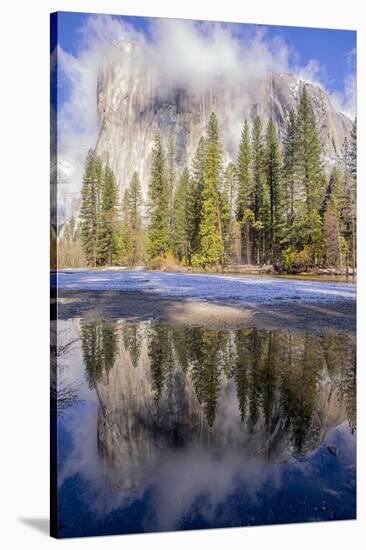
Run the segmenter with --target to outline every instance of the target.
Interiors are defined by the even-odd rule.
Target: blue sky
[[[325,68],[327,75],[324,83],[329,91],[342,91],[345,79],[351,72],[355,73],[356,32],[345,30],[321,29],[297,27],[267,27],[269,35],[280,35],[284,39],[286,43],[293,46],[300,55],[301,64],[306,64],[312,59],[318,60],[321,66]]]
[[[298,53],[296,64],[305,66],[312,60],[316,60],[321,68],[320,74],[322,82],[329,92],[343,92],[345,80],[351,75],[355,75],[356,32],[347,30],[321,29],[312,28],[241,24],[225,24],[225,27],[235,27],[235,31],[245,39],[248,32],[254,32],[259,29],[265,29],[266,38],[270,40],[276,37],[282,38],[289,48],[293,49]],[[77,57],[80,51],[80,35],[79,30],[88,19],[89,14],[62,12],[59,15],[59,45],[66,51]],[[145,36],[149,38],[152,18],[136,17],[112,16],[117,20],[131,24],[135,29],[143,32]]]

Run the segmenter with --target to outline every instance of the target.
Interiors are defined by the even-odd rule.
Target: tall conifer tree
[[[238,195],[237,202],[237,209],[236,216],[241,228],[240,234],[241,244],[241,263],[251,263],[251,258],[250,249],[251,227],[253,219],[253,189],[251,173],[251,159],[249,125],[245,119],[242,131],[237,162]]]
[[[295,111],[291,109],[288,116],[284,141],[284,203],[286,223],[286,232],[287,236],[286,241],[290,246],[294,247],[294,237],[293,233],[296,209],[296,198],[300,195],[297,188],[298,180],[297,174],[298,172],[298,132],[297,119]]]
[[[304,223],[301,229],[304,238],[304,242],[311,247],[312,261],[317,261],[321,252],[321,228],[320,209],[322,197],[325,190],[323,184],[323,176],[321,162],[321,147],[315,117],[310,98],[305,85],[300,96],[297,115],[298,143],[298,164],[299,176],[305,196],[306,213],[304,217]]]
[[[236,212],[237,184],[237,174],[235,165],[230,161],[225,170],[224,177],[224,186],[221,201],[221,213],[224,236],[225,257],[230,264],[234,261],[237,238],[235,216]]]
[[[182,173],[179,179],[174,198],[173,242],[174,251],[177,258],[187,264],[190,263],[191,250],[190,233],[190,213],[189,209],[190,205],[189,200],[191,183],[189,173],[187,168],[185,168]]]
[[[200,247],[200,228],[202,209],[202,193],[204,185],[205,155],[205,138],[201,136],[192,161],[192,173],[190,189],[188,200],[189,200],[189,209],[190,245],[192,254],[198,254]]]
[[[152,162],[151,171],[148,194],[148,207],[149,221],[147,239],[147,254],[150,259],[158,257],[165,257],[169,249],[169,189],[166,172],[165,159],[159,132],[155,137],[152,154]]]
[[[129,186],[125,191],[122,204],[121,253],[123,262],[132,267],[138,264],[143,259],[144,231],[143,226],[142,207],[143,199],[139,177],[136,171],[134,172]]]
[[[85,166],[81,194],[81,206],[80,210],[81,226],[81,242],[87,265],[93,267],[97,266],[97,249],[98,227],[98,188],[100,184],[98,180],[97,162],[95,154],[92,150],[89,150],[85,162]]]
[[[280,246],[282,235],[283,212],[282,165],[282,157],[277,132],[272,119],[270,119],[267,126],[265,153],[265,167],[266,177],[269,195],[270,210],[269,231],[267,246],[268,250],[267,253],[271,263],[279,258]]]
[[[118,190],[115,176],[108,164],[103,171],[103,179],[100,194],[100,198],[98,232],[98,245],[97,249],[99,265],[112,265],[117,258],[118,254],[117,227],[118,197]]]
[[[200,227],[200,253],[193,258],[195,263],[204,267],[213,267],[224,263],[224,255],[223,232],[220,205],[220,184],[222,165],[222,154],[219,139],[219,131],[218,122],[215,113],[212,113],[208,124],[206,145],[204,171],[204,178],[202,194],[202,205]]]
[[[174,239],[173,233],[174,229],[173,227],[174,211],[174,200],[175,180],[176,176],[175,171],[175,149],[174,136],[172,132],[171,132],[169,137],[167,151],[167,179],[168,183],[169,203],[169,232],[170,248],[172,248]]]
[[[252,157],[253,187],[253,205],[254,221],[253,226],[254,230],[253,249],[253,258],[255,262],[259,264],[263,259],[263,238],[264,230],[263,217],[267,214],[267,199],[263,194],[265,182],[264,161],[264,150],[261,119],[258,115],[254,121],[252,135],[252,145],[251,143]]]

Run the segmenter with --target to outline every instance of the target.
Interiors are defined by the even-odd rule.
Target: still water
[[[84,318],[57,322],[57,364],[54,368],[53,406],[58,428],[58,536],[64,537],[328,520],[350,519],[356,516],[356,399],[355,336],[344,333],[321,336],[306,333],[252,329],[230,330],[213,330],[172,326],[151,322],[133,323]]]

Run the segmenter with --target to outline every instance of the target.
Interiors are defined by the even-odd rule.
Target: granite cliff
[[[111,48],[99,73],[97,92],[97,101],[99,132],[95,149],[115,172],[122,190],[128,183],[135,169],[139,174],[146,194],[149,178],[151,150],[155,132],[160,131],[164,145],[172,138],[175,152],[175,161],[178,171],[187,163],[189,164],[200,137],[204,133],[208,119],[212,111],[216,112],[219,121],[226,160],[235,160],[242,122],[245,116],[251,123],[256,115],[260,115],[265,123],[271,115],[282,137],[284,133],[286,120],[290,109],[296,106],[300,90],[305,86],[311,98],[317,121],[322,143],[324,164],[328,169],[339,157],[344,139],[350,130],[352,122],[347,116],[335,109],[325,90],[311,83],[300,80],[290,73],[275,73],[253,80],[241,80],[241,84],[221,82],[219,77],[205,89],[199,86],[195,89],[191,84],[186,86],[182,82],[164,81],[151,64],[147,63],[143,46],[127,41],[117,41]]]

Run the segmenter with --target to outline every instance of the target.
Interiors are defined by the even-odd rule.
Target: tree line
[[[165,153],[159,132],[154,139],[147,200],[144,204],[139,174],[135,172],[123,196],[119,197],[116,179],[111,168],[90,150],[85,163],[79,225],[72,218],[63,233],[67,244],[79,241],[87,266],[120,265],[133,266],[142,264],[159,269],[172,262],[193,268],[213,270],[222,269],[229,264],[273,265],[279,269],[291,272],[324,265],[356,270],[356,226],[357,124],[355,119],[350,135],[345,139],[340,160],[332,169],[328,179],[322,160],[322,146],[310,98],[304,86],[295,110],[289,112],[283,139],[279,135],[272,119],[264,126],[258,115],[251,126],[244,120],[237,158],[225,165],[218,121],[215,112],[211,114],[205,135],[200,138],[190,167],[185,166],[177,178],[174,160],[174,142],[171,136]]]

